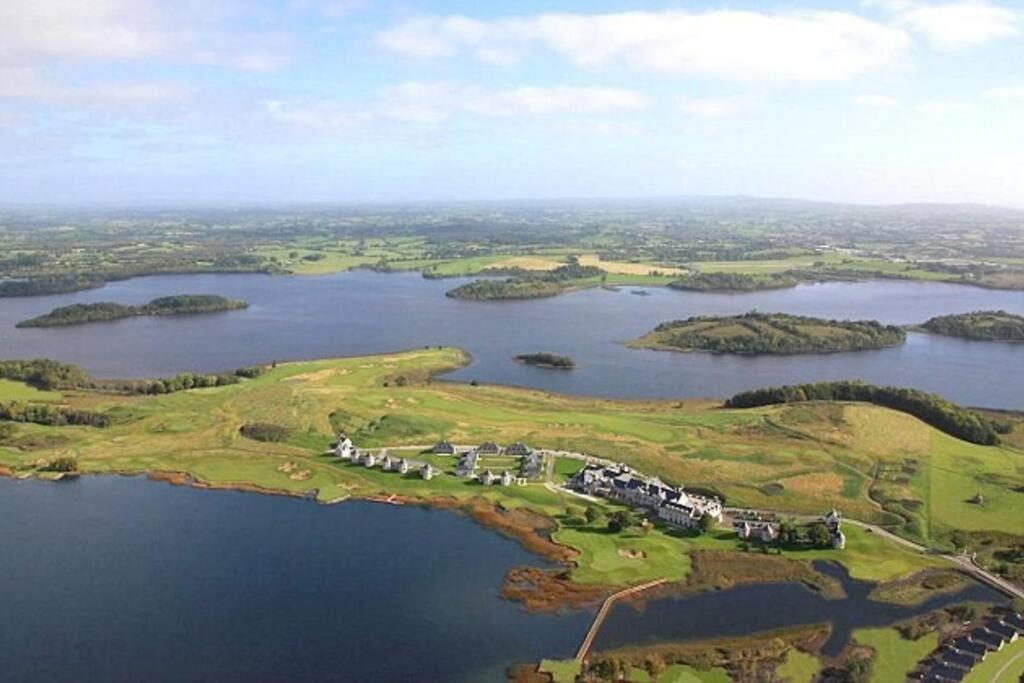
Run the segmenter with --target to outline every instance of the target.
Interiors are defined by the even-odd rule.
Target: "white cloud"
[[[53,80],[37,69],[25,67],[0,67],[0,99],[20,100],[49,103],[100,104],[111,103],[138,104],[187,100],[191,91],[181,84],[148,82],[105,82],[86,85],[71,85]]]
[[[863,94],[853,98],[854,103],[860,106],[879,109],[888,109],[893,110],[902,108],[902,103],[897,99],[890,96],[875,94]]]
[[[274,120],[296,126],[331,130],[374,124],[439,124],[459,116],[499,118],[563,115],[589,115],[639,112],[651,106],[647,97],[632,90],[600,87],[540,87],[526,86],[497,90],[451,82],[410,82],[381,89],[371,102],[289,102],[277,100],[265,102],[266,111]]]
[[[290,47],[287,36],[275,31],[248,31],[240,27],[230,4],[221,0],[180,0],[172,5],[152,0],[0,0],[0,63],[22,66],[48,62],[75,60],[134,60],[160,57],[178,62],[214,64],[238,69],[263,70],[279,67],[287,61]]]
[[[989,99],[1000,100],[1024,100],[1024,84],[1017,86],[1008,86],[992,88],[984,92],[984,96]]]
[[[935,47],[946,50],[955,50],[988,43],[998,39],[1016,36],[1021,32],[1022,16],[1018,11],[981,0],[954,2],[936,4],[916,2],[908,0],[887,1],[878,4],[894,15],[898,23],[923,36]]]
[[[378,34],[377,41],[384,48],[412,59],[439,59],[468,54],[480,61],[507,65],[518,62],[537,49],[552,51],[578,66],[592,67],[622,64],[638,70],[746,81],[838,81],[890,66],[899,61],[909,45],[909,37],[901,30],[845,12],[809,12],[787,15],[773,15],[748,11],[713,11],[701,13],[666,11],[607,14],[547,14],[484,21],[462,16],[412,18]]]
[[[923,113],[932,113],[939,114],[961,112],[972,108],[972,105],[966,102],[954,100],[938,100],[923,103],[918,106],[918,110]]]
[[[748,107],[751,101],[747,98],[726,98],[722,99],[694,98],[683,95],[673,97],[673,102],[676,108],[682,112],[691,116],[706,118],[718,118],[734,114]]]

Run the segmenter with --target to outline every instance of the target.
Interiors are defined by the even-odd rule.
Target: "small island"
[[[89,304],[76,304],[56,308],[47,314],[19,322],[16,327],[21,328],[69,326],[101,321],[112,321],[131,317],[183,315],[218,312],[248,308],[248,303],[214,295],[176,295],[157,298],[142,306],[125,305],[112,302],[101,302]]]
[[[920,329],[931,333],[973,340],[1011,342],[1024,342],[1024,317],[1003,311],[982,311],[934,317],[921,325]]]
[[[669,288],[684,290],[706,292],[747,292],[796,287],[799,283],[799,279],[787,273],[753,274],[717,272],[711,273],[695,272],[683,276],[668,284]]]
[[[450,290],[446,293],[448,297],[470,300],[504,300],[538,298],[555,296],[578,287],[597,284],[606,271],[594,266],[582,266],[574,257],[570,257],[568,263],[548,271],[531,271],[515,269],[507,279],[486,279],[473,281]],[[501,274],[509,274],[508,270]]]
[[[662,323],[651,332],[630,344],[635,348],[678,351],[698,351],[750,355],[784,355],[839,352],[878,349],[903,344],[907,335],[901,327],[884,325],[876,321],[840,321],[775,313],[771,314],[755,312],[735,316],[699,316]]]
[[[575,365],[574,361],[570,358],[566,356],[555,355],[550,353],[542,352],[538,353],[521,354],[514,357],[516,361],[524,364],[553,369],[573,369]]]

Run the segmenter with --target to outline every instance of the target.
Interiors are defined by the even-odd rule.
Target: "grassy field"
[[[1017,683],[1024,674],[1024,639],[1019,639],[1014,643],[1010,644],[998,652],[990,653],[986,660],[973,669],[969,675],[964,679],[964,683]]]
[[[550,660],[546,659],[541,661],[538,670],[539,672],[549,674],[552,678],[554,683],[574,683],[577,675],[581,672],[581,663],[575,659],[561,660]]]
[[[727,411],[710,402],[629,401],[561,396],[532,390],[445,382],[432,379],[434,373],[466,363],[463,352],[449,348],[412,351],[391,355],[280,364],[260,377],[234,385],[155,396],[121,396],[83,392],[44,395],[12,382],[0,385],[1,394],[63,401],[73,408],[106,412],[115,422],[108,428],[19,424],[0,446],[0,464],[19,476],[32,474],[39,463],[60,456],[76,456],[82,472],[183,472],[215,485],[241,485],[314,497],[324,502],[385,493],[424,498],[485,498],[507,508],[526,507],[561,522],[555,538],[582,551],[575,577],[580,581],[628,583],[656,576],[684,577],[692,549],[735,549],[735,539],[711,535],[694,539],[666,529],[611,535],[594,526],[573,526],[586,502],[548,490],[540,480],[524,486],[486,488],[451,476],[452,459],[430,456],[444,474],[431,481],[340,463],[324,453],[337,429],[345,429],[360,447],[425,445],[444,437],[458,443],[527,441],[530,445],[589,453],[625,462],[672,482],[719,491],[728,504],[817,515],[834,506],[855,519],[896,524],[903,519],[882,509],[873,497],[874,476],[881,464],[915,463],[915,473],[903,484],[891,483],[889,494],[923,501],[914,511],[923,528],[941,530],[959,528],[1018,534],[1024,496],[1012,489],[1024,486],[1024,454],[1011,448],[973,446],[948,437],[907,415],[867,405],[808,404]],[[856,577],[883,581],[934,562],[850,526],[846,551],[806,551],[793,554],[794,559],[834,559],[845,563]],[[266,443],[242,438],[238,429],[248,422],[272,422],[290,430],[286,442]],[[576,464],[556,461],[556,477],[564,478]],[[983,507],[964,502],[979,489],[986,494]],[[638,558],[618,552],[639,549]]]
[[[785,660],[776,670],[776,674],[784,683],[811,683],[814,679],[822,666],[820,660],[812,654],[803,652],[794,648],[787,653]]]
[[[668,667],[657,677],[657,683],[730,683],[732,679],[725,670],[719,667],[704,670],[685,665],[676,664]]]
[[[886,683],[905,680],[908,673],[913,670],[919,661],[938,647],[938,636],[934,633],[929,633],[916,640],[907,640],[894,628],[874,628],[854,630],[853,639],[859,644],[872,648],[876,653],[872,668],[871,679],[872,683]]]
[[[22,383],[4,379],[0,379],[0,401],[45,402],[57,402],[61,401],[63,397],[61,393],[57,392],[40,390]]]

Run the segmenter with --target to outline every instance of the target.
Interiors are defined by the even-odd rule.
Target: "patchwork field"
[[[905,535],[942,546],[953,529],[1019,535],[1024,506],[1024,454],[1014,448],[974,446],[949,437],[904,414],[863,404],[805,404],[728,411],[711,402],[627,401],[561,396],[530,390],[437,381],[434,374],[467,362],[463,352],[451,348],[413,351],[392,355],[280,364],[259,377],[233,385],[153,396],[124,396],[79,391],[43,392],[12,382],[0,382],[0,401],[61,401],[74,409],[101,412],[113,419],[109,428],[16,424],[0,439],[0,465],[16,476],[31,476],[57,457],[74,457],[82,472],[176,472],[216,486],[247,486],[334,501],[353,496],[392,494],[422,498],[484,498],[508,508],[528,508],[558,521],[557,540],[582,552],[576,579],[627,583],[653,576],[686,574],[690,549],[734,547],[712,535],[694,538],[658,529],[635,538],[572,525],[569,520],[580,517],[585,501],[551,491],[540,480],[525,486],[486,488],[446,474],[429,481],[342,463],[324,454],[337,430],[345,429],[359,447],[421,447],[443,438],[459,443],[524,441],[534,446],[588,453],[623,462],[673,483],[720,492],[728,504],[815,515],[835,506],[849,517],[887,525]],[[796,557],[840,559],[858,576],[882,581],[931,562],[851,527],[846,552],[806,551]],[[269,423],[286,429],[283,442],[260,442],[243,437],[238,429],[247,423]],[[575,470],[579,462],[560,458],[552,469],[556,482]],[[451,458],[416,455],[450,472]],[[643,551],[639,559],[618,552],[630,548]],[[495,460],[496,470],[510,463]]]

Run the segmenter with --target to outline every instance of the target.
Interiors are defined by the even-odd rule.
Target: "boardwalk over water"
[[[586,657],[600,628],[615,602],[621,598],[630,596],[666,583],[668,579],[663,578],[628,588],[615,593],[606,598],[596,615],[595,619],[587,633],[576,655],[576,660],[582,662]]]

